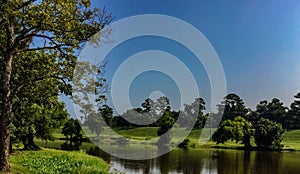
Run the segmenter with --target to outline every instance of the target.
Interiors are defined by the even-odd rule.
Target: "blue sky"
[[[130,16],[142,14],[161,14],[175,17],[184,21],[194,26],[205,35],[218,54],[223,66],[226,78],[228,94],[232,92],[236,93],[243,99],[247,106],[254,108],[258,102],[264,99],[269,100],[276,97],[282,100],[288,106],[293,99],[293,95],[300,91],[300,1],[208,1],[190,0],[188,1],[176,0],[103,0],[99,1],[93,0],[92,6],[102,8],[103,6],[115,16],[115,21]],[[128,41],[120,45],[107,57],[108,63],[106,70],[106,78],[110,81],[114,73],[120,64],[129,56],[140,51],[155,49],[171,53],[179,57],[190,69],[197,80],[197,84],[201,86],[199,90],[200,94],[205,100],[209,101],[210,97],[209,80],[205,71],[200,62],[195,61],[194,55],[181,45],[165,38],[155,37],[139,37]],[[136,106],[154,91],[161,91],[165,94],[167,93],[173,102],[174,108],[178,107],[180,101],[177,101],[178,89],[173,80],[164,74],[158,72],[151,71],[141,74],[132,82],[129,94],[131,103]]]

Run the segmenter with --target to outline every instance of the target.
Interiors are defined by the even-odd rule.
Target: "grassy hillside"
[[[128,129],[118,128],[114,129],[117,133],[125,137],[138,139],[143,138],[152,138],[157,137],[157,133],[158,127],[141,127],[139,128],[132,128]]]
[[[292,150],[290,149],[296,150],[300,150],[300,130],[290,130],[292,131],[287,131],[284,135],[283,139],[284,149],[287,149]]]

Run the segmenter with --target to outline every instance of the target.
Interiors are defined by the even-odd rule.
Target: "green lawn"
[[[209,141],[205,144],[203,145],[199,145],[199,138],[201,134],[202,130],[203,129],[195,129],[197,130],[193,130],[187,138],[190,140],[190,145],[191,145],[196,148],[208,148],[212,147],[229,148],[236,148],[243,147],[243,145],[242,144],[238,144],[234,141],[229,141],[224,144],[220,144],[216,145],[216,143],[211,141]],[[142,128],[122,129],[115,129],[116,132],[121,135],[130,138],[138,139],[145,138],[152,138],[156,137],[156,132],[158,128],[156,127],[140,127]],[[282,149],[289,150],[299,150],[300,152],[300,130],[293,130],[289,131],[286,131],[283,138],[283,142],[284,148]],[[251,145],[255,146],[254,138],[252,136],[251,141]]]
[[[138,128],[133,128],[129,129],[115,128],[114,131],[115,131],[119,134],[125,137],[138,139],[143,138],[152,138],[157,137],[157,133],[158,127],[142,127]]]
[[[300,130],[292,130],[290,131],[286,131],[285,135],[284,133],[283,142],[281,142],[285,145],[284,148],[285,149],[295,150],[299,150],[300,152]]]
[[[57,174],[64,173],[99,173],[103,174],[108,173],[109,165],[100,158],[88,155],[82,152],[74,152],[57,150],[49,149],[44,149],[37,151],[19,151],[12,154],[10,158],[11,162],[11,173],[34,173],[38,174],[47,173]]]
[[[129,138],[140,140],[142,139],[145,140],[157,137],[156,133],[158,129],[158,127],[142,127],[138,128],[114,128],[114,131],[123,136]],[[244,145],[235,143],[235,141],[229,141],[224,144],[220,144],[216,145],[216,143],[209,141],[203,145],[199,145],[199,138],[201,134],[202,130],[203,129],[195,129],[197,130],[192,130],[190,134],[187,138],[191,141],[190,142],[189,144],[195,148],[209,148],[213,147],[228,148],[235,148],[244,147],[242,146]],[[295,150],[300,151],[300,130],[293,130],[289,131],[286,131],[284,135],[283,141],[284,147],[283,149],[288,150]],[[60,133],[61,131],[60,130],[56,130],[53,134],[55,138],[63,138],[64,136]],[[86,127],[85,134],[86,132],[89,136],[94,137],[93,136]],[[252,136],[251,143],[254,147],[255,145],[254,138]],[[181,129],[177,129],[175,133],[179,134],[181,133]],[[51,143],[50,141],[47,143]]]

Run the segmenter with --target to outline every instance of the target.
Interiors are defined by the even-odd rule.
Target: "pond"
[[[165,155],[155,158],[147,160],[127,160],[114,157],[104,152],[97,147],[90,143],[84,143],[79,149],[95,156],[98,156],[111,165],[111,171],[116,171],[125,173],[136,174],[140,173],[149,174],[168,174],[170,173],[177,174],[181,173],[186,174],[196,174],[200,173],[219,174],[276,174],[276,173],[280,174],[284,173],[291,174],[296,174],[300,173],[300,152],[274,152],[252,151],[221,149],[191,149],[187,150],[181,149],[175,149]],[[61,144],[48,142],[47,144],[43,143],[38,143],[39,145],[50,148],[60,148],[67,149],[66,144]]]

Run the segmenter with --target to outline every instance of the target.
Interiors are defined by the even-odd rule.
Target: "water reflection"
[[[149,174],[158,173],[165,174],[172,173],[195,174],[201,173],[222,174],[279,174],[283,173],[292,174],[296,174],[300,173],[300,152],[272,152],[252,151],[212,149],[190,150],[176,149],[160,157],[147,160],[126,160],[111,156],[91,144],[84,144],[78,147],[70,147],[66,144],[62,144],[61,148],[66,149],[67,146],[72,150],[79,148],[83,151],[95,156],[99,156],[111,165],[111,169],[112,171],[116,170],[120,172],[128,173],[132,174],[137,173]],[[51,147],[50,143],[47,147]]]
[[[148,160],[138,161],[126,160],[112,157],[110,163],[113,169],[127,173],[143,173],[147,174],[156,173],[166,174],[170,173],[199,174],[197,173],[226,174],[270,174],[293,173],[297,174],[300,173],[300,153],[280,152],[270,152],[231,150],[218,150],[214,149],[200,150],[185,150],[177,149],[158,158]],[[289,160],[292,157],[294,161]]]

